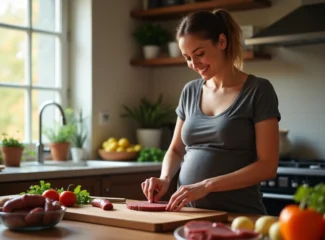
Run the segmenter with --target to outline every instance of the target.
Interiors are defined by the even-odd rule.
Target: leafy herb
[[[138,162],[162,162],[165,155],[166,151],[163,150],[159,148],[144,148],[140,153],[138,158],[137,159]]]
[[[35,194],[42,195],[43,192],[47,190],[51,189],[51,184],[49,183],[45,183],[45,181],[41,180],[40,183],[40,185],[34,185],[30,186],[29,190],[25,191],[27,192],[23,192],[20,194]]]
[[[20,141],[13,137],[11,137],[7,134],[6,133],[2,133],[2,141],[1,145],[5,147],[24,147],[23,143],[20,142]]]
[[[79,185],[73,190],[75,191],[73,191],[77,198],[77,204],[89,204],[91,199],[90,196],[89,192],[86,191],[88,190],[81,190],[81,185]]]
[[[298,188],[295,194],[294,199],[296,202],[301,202],[299,203],[305,204],[320,213],[323,214],[325,213],[325,183],[321,183],[313,187],[309,187],[308,185],[303,185]]]

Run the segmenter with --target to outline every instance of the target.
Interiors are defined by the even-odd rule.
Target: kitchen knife
[[[90,196],[91,199],[101,199],[108,200],[113,203],[125,203],[126,201],[126,199],[124,198],[120,198],[108,197],[94,196]]]

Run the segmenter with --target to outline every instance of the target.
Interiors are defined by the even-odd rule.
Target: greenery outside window
[[[67,1],[61,0],[1,0],[0,9],[0,103],[1,107],[0,122],[0,134],[3,132],[20,139],[26,143],[31,143],[38,140],[39,123],[38,114],[40,106],[47,100],[55,101],[61,104],[65,107],[67,100],[67,55],[67,25],[66,21],[67,17]],[[43,124],[47,126],[51,126],[59,115],[55,108],[49,108],[44,111],[43,120]]]

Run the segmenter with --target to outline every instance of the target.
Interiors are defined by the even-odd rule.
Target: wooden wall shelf
[[[216,8],[223,8],[229,11],[249,10],[254,9],[270,7],[272,2],[269,0],[211,0],[209,1],[198,2],[192,3],[172,6],[166,7],[156,8],[145,10],[137,10],[131,11],[131,17],[140,19],[155,20],[169,19],[173,18],[177,18],[190,12],[197,10],[212,10]]]
[[[160,57],[162,58],[148,59],[132,59],[130,62],[131,65],[136,66],[151,67],[166,66],[170,66],[185,65],[186,63],[184,57],[171,58],[169,57]],[[256,52],[251,51],[248,51],[244,52],[244,61],[263,60],[268,60],[272,58],[269,54]]]

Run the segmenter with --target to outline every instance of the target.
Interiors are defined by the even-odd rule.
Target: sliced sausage
[[[93,199],[91,202],[92,206],[94,207],[98,207],[104,210],[111,210],[113,209],[113,205],[112,204],[109,200],[101,199]]]
[[[32,210],[26,215],[25,220],[28,225],[35,225],[41,223],[42,221],[44,209],[40,207],[38,207]]]

